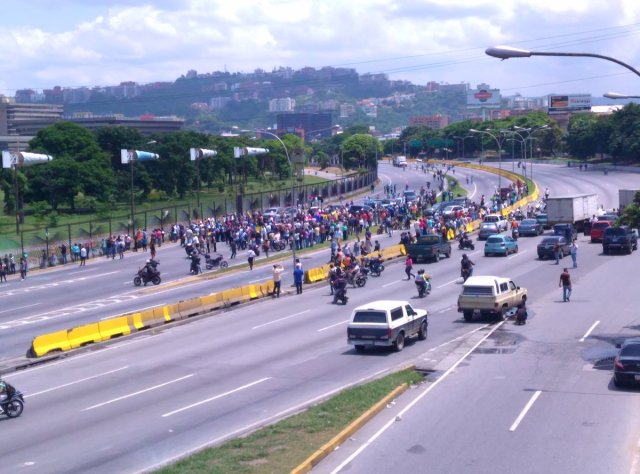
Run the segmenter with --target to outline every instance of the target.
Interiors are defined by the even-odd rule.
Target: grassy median
[[[341,431],[350,423],[394,389],[404,383],[415,384],[423,379],[422,375],[412,370],[397,372],[380,379],[348,389],[330,399],[303,412],[261,429],[245,437],[232,440],[220,446],[206,449],[158,471],[162,474],[206,473],[217,474],[237,473],[258,474],[275,473],[279,474],[289,472],[301,463]]]

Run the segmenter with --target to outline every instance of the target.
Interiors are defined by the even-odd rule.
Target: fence
[[[190,224],[192,220],[219,216],[230,213],[251,211],[273,207],[285,207],[294,205],[291,188],[286,189],[238,195],[233,199],[223,199],[207,202],[201,202],[199,207],[190,203],[136,212],[132,223],[129,215],[114,216],[77,223],[46,227],[20,232],[19,236],[3,236],[5,254],[21,255],[27,252],[29,264],[29,268],[51,266],[61,261],[61,245],[65,243],[69,250],[74,243],[83,244],[89,251],[89,258],[101,255],[101,240],[113,234],[132,234],[135,229],[163,229],[167,224],[180,223]],[[314,198],[331,199],[336,198],[370,186],[377,180],[377,169],[363,173],[316,184],[294,186],[295,204],[310,203]]]

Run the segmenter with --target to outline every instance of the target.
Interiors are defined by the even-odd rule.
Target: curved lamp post
[[[522,133],[527,133],[527,136],[524,138],[525,142],[525,151],[526,149],[526,141],[529,140],[531,141],[531,148],[530,159],[533,159],[533,140],[536,139],[533,134],[541,130],[548,130],[550,125],[546,124],[541,126],[537,127],[526,128],[515,126],[514,125],[514,129]],[[531,163],[531,174],[530,179],[533,180],[533,161]]]
[[[121,149],[121,164],[130,164],[130,207],[131,235],[135,230],[135,220],[134,183],[134,172],[133,161],[145,161],[159,158],[159,155],[154,153],[145,151]],[[147,145],[151,145],[157,143],[153,140],[146,143]]]
[[[563,52],[547,51],[532,51],[506,46],[496,46],[485,49],[487,55],[501,59],[518,58],[537,56],[555,56],[578,57],[589,57],[607,60],[615,63],[631,71],[640,77],[640,71],[639,71],[630,65],[612,57],[598,54],[590,53]]]
[[[197,174],[197,208],[200,213],[200,183],[200,161],[205,158],[212,157],[217,155],[217,151],[201,148],[190,148],[190,160],[195,162]]]
[[[278,141],[282,146],[285,152],[286,157],[288,161],[290,169],[290,175],[291,191],[292,203],[293,207],[297,207],[295,196],[295,190],[293,176],[293,164],[290,157],[288,150],[285,144],[277,134],[264,130],[256,130],[257,133],[262,134],[268,135],[272,137]],[[292,231],[294,239],[292,250],[293,262],[293,269],[295,269],[296,260],[296,256],[295,227],[292,222]]]
[[[640,98],[640,96],[634,95],[627,95],[619,93],[614,92],[610,92],[603,94],[603,98],[604,97],[612,99],[635,99]]]
[[[503,131],[499,131],[500,135],[496,136],[492,133],[484,130],[469,129],[469,133],[484,134],[489,136],[494,139],[498,147],[499,163],[499,168],[500,172],[502,170],[501,164],[502,160],[502,143],[505,141],[498,138],[498,136],[502,137]],[[501,173],[500,173],[498,175],[498,198],[500,203],[502,202],[501,195]]]

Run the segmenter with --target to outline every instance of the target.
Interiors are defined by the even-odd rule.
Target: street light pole
[[[295,196],[295,191],[293,175],[293,164],[290,157],[288,150],[285,144],[277,134],[268,131],[262,130],[257,130],[258,133],[268,135],[276,139],[282,146],[284,150],[289,164],[290,171],[291,194],[293,207],[297,207]],[[293,269],[295,269],[296,259],[296,252],[295,229],[295,224],[292,223],[293,242],[292,251],[293,265]]]
[[[485,134],[489,136],[494,139],[497,144],[498,148],[499,159],[498,190],[498,198],[500,203],[502,203],[501,192],[501,174],[502,166],[501,168],[502,154],[502,144],[501,140],[499,140],[497,136],[487,131],[473,129],[469,129],[469,133],[476,133]],[[498,132],[502,135],[502,131]]]
[[[536,56],[550,56],[573,57],[589,57],[607,60],[615,63],[631,71],[640,77],[640,72],[632,66],[612,57],[608,56],[590,53],[561,52],[547,51],[531,51],[505,46],[495,46],[485,50],[486,54],[503,60],[511,58],[518,58]]]

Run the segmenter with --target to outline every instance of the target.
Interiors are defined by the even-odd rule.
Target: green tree
[[[344,166],[348,169],[353,168],[375,167],[377,164],[376,157],[381,156],[383,151],[379,141],[374,137],[368,134],[356,134],[349,137],[343,142],[342,149]]]

